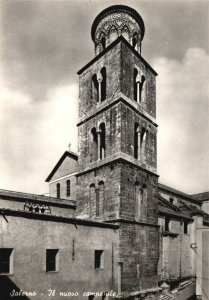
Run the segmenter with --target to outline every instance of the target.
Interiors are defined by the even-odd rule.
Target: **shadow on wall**
[[[22,293],[20,292],[22,292],[20,288],[7,276],[0,275],[0,299],[5,300],[18,298],[18,300],[30,300],[29,298],[23,295],[21,295]],[[21,294],[16,297],[12,296],[15,293],[13,292]]]

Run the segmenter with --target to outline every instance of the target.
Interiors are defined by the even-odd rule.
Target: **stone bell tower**
[[[96,55],[90,62],[79,71],[79,115],[80,119],[78,124],[79,146],[79,167],[77,177],[77,213],[81,217],[120,224],[119,243],[117,251],[118,255],[118,293],[127,297],[143,290],[145,295],[149,295],[150,291],[157,288],[158,238],[157,213],[157,191],[158,183],[156,145],[157,125],[155,121],[156,111],[155,78],[157,74],[153,69],[141,56],[141,46],[145,31],[143,19],[134,9],[121,5],[115,5],[104,10],[97,16],[93,23],[91,33]]]

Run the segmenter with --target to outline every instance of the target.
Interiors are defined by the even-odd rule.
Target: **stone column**
[[[137,147],[138,155],[138,160],[141,160],[141,132],[139,128],[137,128],[137,140],[138,146],[137,144],[138,149]]]
[[[101,131],[100,129],[97,133],[97,138],[98,144],[97,153],[98,155],[97,156],[99,161],[101,158],[101,152],[100,154],[101,150]]]
[[[100,104],[101,102],[101,83],[103,79],[102,76],[101,72],[98,72],[97,76],[98,86],[98,98]]]
[[[140,86],[141,82],[140,84],[140,79],[139,72],[136,78],[137,90],[137,103],[140,103]]]

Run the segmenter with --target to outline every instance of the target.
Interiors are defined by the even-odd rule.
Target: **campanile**
[[[158,185],[156,145],[157,141],[156,106],[156,73],[141,55],[142,43],[145,31],[144,23],[140,15],[132,8],[121,5],[115,5],[104,10],[95,19],[92,26],[91,34],[95,50],[95,57],[79,71],[79,121],[78,125],[79,153],[77,181],[77,212],[80,217],[116,223],[120,226],[118,242],[116,249],[118,262],[117,281],[118,292],[126,298],[143,290],[145,294],[143,299],[148,299],[150,291],[157,288],[158,240],[157,211],[157,199]]]

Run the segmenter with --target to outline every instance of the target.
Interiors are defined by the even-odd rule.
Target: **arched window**
[[[102,49],[103,51],[106,47],[106,38],[104,37],[102,37],[101,41]]]
[[[118,38],[119,34],[118,36],[117,28],[113,25],[110,30],[109,33],[109,37],[110,43],[111,43]]]
[[[42,206],[41,209],[41,213],[45,213],[45,207]]]
[[[90,214],[92,214],[93,210],[94,212],[93,208],[95,204],[95,185],[93,182],[90,186],[90,199],[89,204],[90,210]]]
[[[104,101],[106,98],[106,69],[104,66],[101,70],[102,79],[101,84],[101,101]]]
[[[100,212],[100,204],[99,193],[99,189],[97,189],[99,188],[95,189],[95,193],[96,203],[96,216],[99,216]]]
[[[140,138],[139,133],[140,135],[139,129],[139,125],[136,123],[135,122],[134,129],[134,158],[138,159],[139,157],[138,158],[139,154],[138,154],[139,152],[139,146]]]
[[[99,87],[98,83],[97,76],[95,73],[92,77],[92,99],[98,102],[99,100]]]
[[[39,207],[37,205],[35,208],[35,212],[38,213],[39,213]]]
[[[105,124],[103,123],[102,122],[99,128],[101,130],[99,131],[100,137],[100,147],[99,152],[100,150],[99,157],[101,159],[105,158],[106,144],[106,136],[105,138],[106,133]]]
[[[105,182],[101,181],[99,183],[99,211],[100,213],[104,213],[105,208],[105,204],[104,191],[104,183]]]
[[[140,218],[141,217],[142,203],[142,189],[141,189],[138,181],[136,181],[135,184],[135,194],[136,210],[136,217]]]
[[[136,212],[137,212],[136,216],[139,218],[146,219],[147,217],[147,188],[146,184],[144,184],[141,186],[137,180],[135,183],[135,190],[136,208]]]
[[[66,184],[66,196],[70,196],[71,191],[71,187],[70,184],[71,184],[69,179],[68,181],[67,179]]]
[[[138,71],[135,67],[134,69],[134,99],[137,103],[137,79]]]
[[[130,30],[129,29],[126,25],[122,28],[121,32],[123,37],[128,41],[130,40],[129,38]]]
[[[145,80],[145,76],[143,75],[141,76],[140,85],[140,89],[139,94],[140,92],[139,99],[140,102],[144,100],[144,94],[145,90],[144,92]]]
[[[134,33],[132,40],[132,44],[133,48],[137,51],[137,40],[138,38],[137,33]]]
[[[141,160],[144,161],[145,161],[146,155],[146,140],[147,132],[145,128],[143,127],[142,129],[140,141],[140,146]]]
[[[60,198],[60,183],[57,183],[56,187],[57,189],[57,198]]]
[[[98,139],[96,129],[95,127],[91,129],[91,161],[93,161],[97,160],[98,156],[97,157],[98,147]]]

